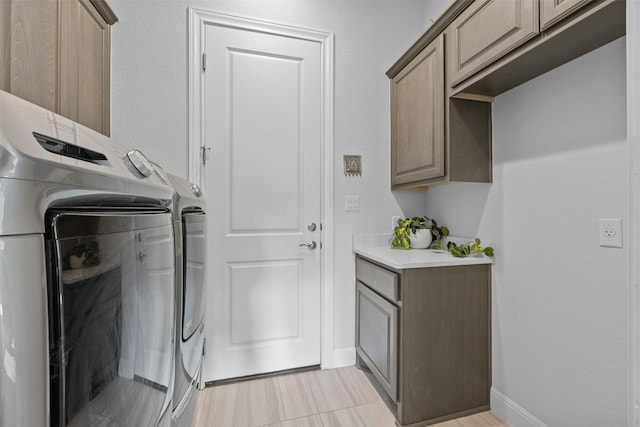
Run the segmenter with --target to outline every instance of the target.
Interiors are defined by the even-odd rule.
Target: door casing
[[[317,42],[321,47],[322,64],[321,111],[322,144],[321,174],[321,220],[322,228],[321,287],[321,368],[325,369],[334,367],[333,322],[333,231],[334,227],[333,220],[334,205],[333,196],[334,114],[334,35],[331,33],[305,29],[281,24],[240,17],[189,7],[188,11],[189,19],[189,100],[189,146],[189,180],[200,185],[203,189],[206,197],[205,178],[206,171],[202,160],[209,154],[204,139],[203,59],[205,30],[205,25],[215,25],[256,31]]]

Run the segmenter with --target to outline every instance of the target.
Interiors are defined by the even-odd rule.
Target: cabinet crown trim
[[[428,45],[441,34],[458,15],[471,4],[475,0],[456,0],[427,30],[406,52],[403,56],[394,63],[385,74],[391,79],[394,77],[408,64]]]
[[[108,25],[112,25],[118,22],[118,18],[114,12],[105,0],[90,0],[90,2],[96,9]]]

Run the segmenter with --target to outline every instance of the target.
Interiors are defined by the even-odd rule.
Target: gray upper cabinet
[[[444,85],[444,36],[440,35],[391,80],[391,187],[445,176],[445,145],[444,112],[445,108]]]
[[[391,80],[391,189],[424,189],[431,185],[453,182],[492,182],[491,105],[494,97],[521,84],[618,38],[625,34],[625,0],[455,0],[436,22],[398,59],[386,73]]]
[[[447,61],[452,64],[450,77],[448,81],[453,90],[450,95],[471,94],[493,97],[620,37],[625,34],[625,0],[475,0],[447,27]]]
[[[465,78],[496,60],[533,37],[539,33],[538,0],[520,0],[516,1],[492,0],[481,0],[475,2],[463,12],[450,26],[449,34],[451,39],[449,44],[455,55],[451,79],[453,86],[459,83]]]
[[[445,39],[444,34],[440,34],[420,51],[415,57],[391,77],[391,189],[424,189],[431,185],[453,182],[492,182],[491,136],[491,103],[476,100],[448,99],[446,95],[446,73],[450,66],[444,62]]]
[[[2,75],[0,79],[0,88],[13,94],[50,110],[56,111],[57,103],[56,85],[57,81],[57,60],[56,51],[57,47],[58,11],[58,0],[43,0],[39,1],[17,0],[0,1],[0,18],[2,22],[0,26],[0,68]]]
[[[9,44],[10,38],[10,2],[6,1],[0,1],[0,90],[8,91],[10,79],[9,78],[9,60],[10,48]]]
[[[6,91],[78,122],[106,135],[110,134],[110,27],[118,20],[105,0],[0,0],[0,89]]]
[[[111,26],[90,0],[61,2],[60,24],[61,31],[60,56],[60,98],[59,113],[106,135],[110,133],[110,37]]]
[[[541,30],[545,30],[554,24],[572,13],[579,8],[583,6],[591,0],[540,0],[540,20]]]

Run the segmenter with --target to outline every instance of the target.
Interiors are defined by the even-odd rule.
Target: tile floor
[[[328,370],[317,370],[208,387],[197,395],[196,421],[195,425],[199,427],[362,427],[395,427],[395,419],[379,395],[361,370],[353,367]],[[436,427],[508,427],[508,425],[489,412],[437,424]]]

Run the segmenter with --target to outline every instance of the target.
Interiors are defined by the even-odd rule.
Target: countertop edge
[[[435,267],[456,266],[486,264],[493,264],[495,260],[484,255],[461,258],[455,257],[447,252],[437,251],[430,249],[394,249],[385,244],[388,239],[383,235],[371,235],[367,236],[361,236],[353,241],[353,253],[369,259],[373,261],[397,270]]]

